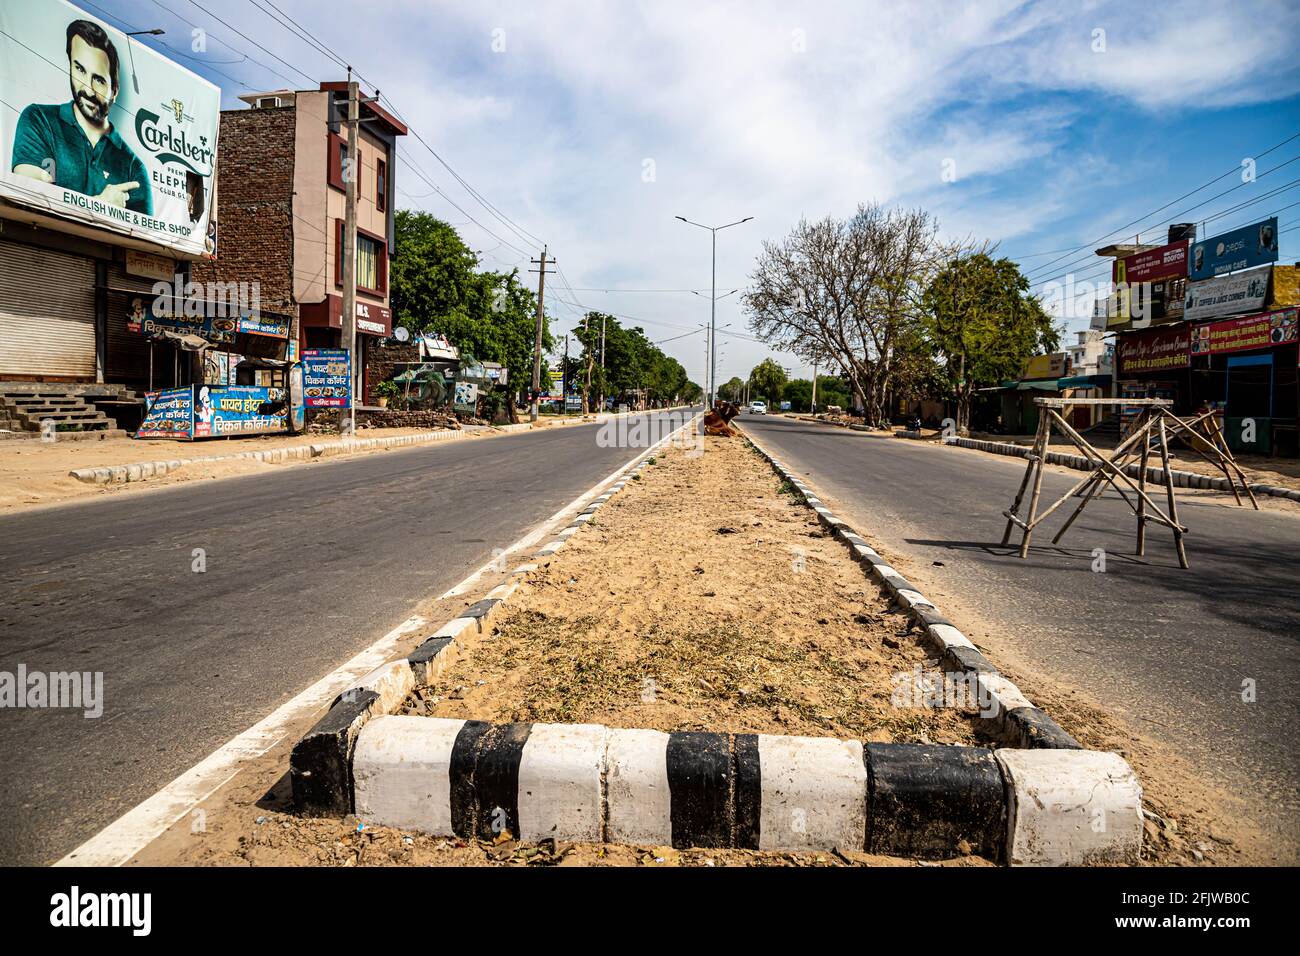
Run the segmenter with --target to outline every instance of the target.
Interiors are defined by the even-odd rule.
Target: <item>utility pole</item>
[[[540,389],[544,312],[544,283],[548,262],[547,249],[545,245],[540,260],[536,259],[530,260],[535,264],[539,265],[539,269],[529,270],[539,273],[539,282],[535,337],[535,350],[532,383],[532,399],[530,407],[530,421],[534,423],[538,421],[539,411],[538,396]],[[553,266],[556,261],[552,258],[550,262]]]
[[[817,392],[818,360],[819,357],[815,356],[813,362],[813,369],[812,392],[810,413],[816,415],[816,396]]]
[[[562,406],[563,414],[567,417],[568,396],[569,392],[569,336],[566,332],[565,337],[564,357],[562,367]]]
[[[583,317],[584,338],[583,343],[587,359],[586,378],[586,386],[583,393],[583,415],[591,414],[591,384],[594,362],[594,355],[592,350],[588,345],[585,336],[588,326],[589,313]]]
[[[341,324],[341,343],[349,355],[351,387],[350,405],[342,414],[346,416],[346,421],[340,420],[340,430],[343,435],[355,436],[356,420],[355,408],[358,403],[359,362],[357,357],[356,312],[357,173],[359,110],[359,88],[348,66],[348,120],[346,165],[341,171],[345,180],[346,203],[342,273],[343,297]]]
[[[600,361],[602,374],[601,379],[601,399],[598,411],[604,411],[606,381],[605,376],[605,346],[606,324],[606,316],[602,312],[601,325],[600,356]]]

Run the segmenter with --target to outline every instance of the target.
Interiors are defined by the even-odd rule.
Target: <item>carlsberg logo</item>
[[[141,108],[136,115],[136,131],[138,139],[162,162],[175,162],[197,174],[206,176],[211,174],[214,149],[208,145],[206,137],[200,137],[198,143],[192,142],[185,131],[176,131],[169,122],[166,126],[160,126],[161,116]]]

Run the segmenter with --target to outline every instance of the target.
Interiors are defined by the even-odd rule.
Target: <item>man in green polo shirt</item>
[[[30,105],[23,111],[16,126],[11,168],[14,173],[63,187],[145,215],[152,215],[152,196],[147,169],[119,135],[107,117],[119,90],[119,63],[117,51],[104,29],[90,20],[76,20],[67,27],[67,43],[72,101],[58,105]]]

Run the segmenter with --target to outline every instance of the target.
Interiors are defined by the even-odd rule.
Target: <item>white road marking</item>
[[[244,732],[234,738],[58,861],[54,866],[92,866],[115,867],[124,864],[240,772],[242,762],[262,756],[284,739],[288,727],[313,714],[353,683],[390,660],[401,638],[428,623],[423,617],[413,616]],[[602,489],[630,468],[645,452],[641,452],[536,527],[506,550],[505,555],[537,543],[558,520],[579,510]],[[487,571],[498,566],[496,557],[439,597],[439,601],[463,592]]]

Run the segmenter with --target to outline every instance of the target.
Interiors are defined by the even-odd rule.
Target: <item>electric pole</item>
[[[564,355],[562,367],[562,406],[563,414],[567,417],[568,412],[569,376],[569,336],[566,332],[565,337]]]
[[[340,434],[355,436],[355,409],[358,402],[358,383],[360,379],[360,365],[356,352],[356,307],[357,173],[359,110],[359,88],[348,67],[348,88],[347,152],[346,163],[341,171],[345,181],[346,202],[342,272],[343,296],[341,323],[341,345],[348,351],[350,372],[350,404],[341,414],[346,416],[346,421],[340,420]]]
[[[605,371],[605,350],[606,316],[602,312],[601,325],[600,356],[601,372],[601,401],[598,411],[604,411],[605,390],[606,386]]]
[[[540,268],[531,271],[539,273],[538,299],[536,321],[534,363],[532,381],[532,392],[530,410],[530,421],[536,424],[539,414],[539,400],[542,354],[544,311],[544,283],[548,263],[547,248],[545,245],[540,260],[536,259],[530,260]],[[554,266],[556,260],[552,258],[548,261]]]
[[[817,387],[818,365],[818,356],[813,359],[813,376],[812,387],[811,406],[810,413],[816,415],[816,401]]]

